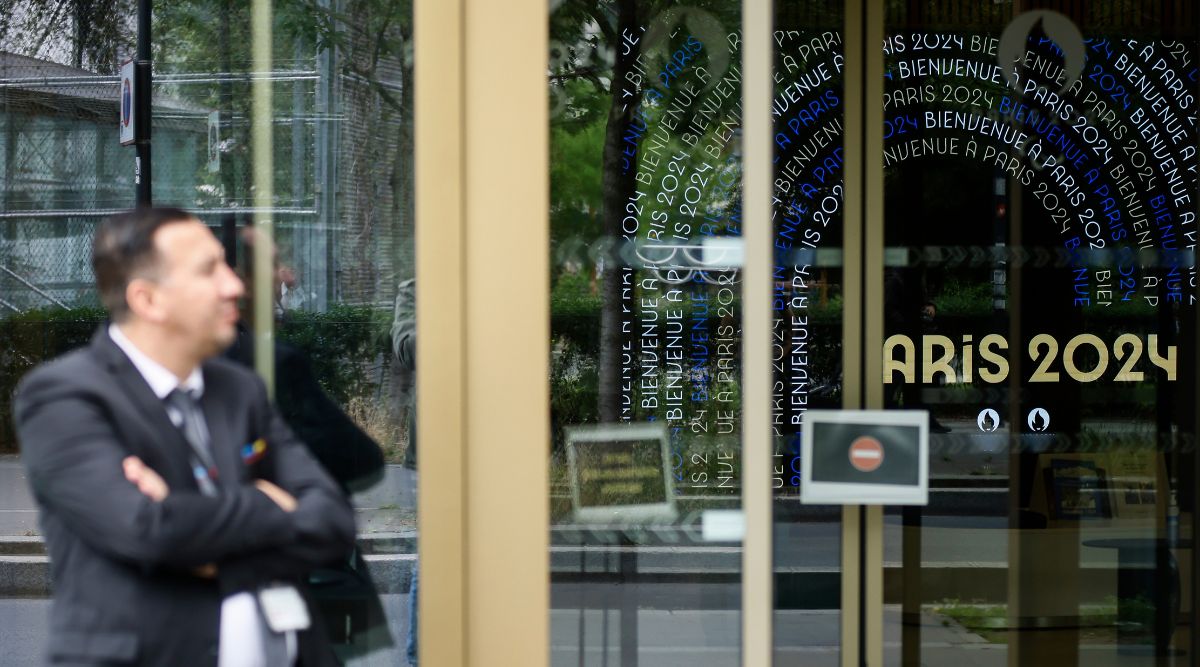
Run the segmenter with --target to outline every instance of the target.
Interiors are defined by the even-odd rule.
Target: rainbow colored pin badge
[[[265,454],[267,447],[266,439],[260,438],[251,443],[243,445],[241,453],[244,463],[249,464],[257,463]]]

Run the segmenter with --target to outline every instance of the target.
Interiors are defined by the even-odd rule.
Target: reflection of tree
[[[341,5],[324,0],[286,0],[275,3],[275,70],[307,70],[316,66],[323,79],[303,90],[287,88],[306,84],[276,84],[289,94],[275,94],[275,117],[323,125],[332,135],[326,142],[317,131],[312,142],[276,138],[277,180],[275,187],[278,206],[311,205],[318,207],[323,223],[339,225],[336,260],[342,300],[358,302],[389,301],[398,279],[411,276],[412,196],[412,117],[411,0],[352,0]],[[160,66],[191,72],[206,71],[222,74],[218,85],[187,88],[187,94],[206,107],[222,110],[222,134],[228,143],[220,176],[222,206],[246,203],[250,195],[249,125],[242,120],[250,114],[249,84],[235,76],[249,71],[254,37],[249,31],[249,0],[160,0],[156,1],[155,57]],[[315,193],[311,182],[322,173],[313,164],[318,161],[336,173],[336,179],[324,178]],[[287,170],[284,150],[296,151]],[[336,208],[325,208],[321,203],[336,197]],[[316,99],[329,99],[327,108],[318,107]],[[306,146],[315,144],[315,154],[309,154]]]
[[[608,114],[602,161],[603,186],[601,210],[604,238],[617,239],[621,234],[621,221],[626,200],[634,188],[634,169],[621,170],[621,158],[623,137],[632,120],[636,105],[623,104],[614,92]],[[599,385],[598,413],[601,422],[617,421],[620,409],[621,321],[620,296],[621,274],[614,265],[603,272],[601,320],[600,324]],[[617,28],[606,35],[610,44],[617,44],[622,33],[638,30],[636,4],[633,0],[622,0],[618,3]],[[617,58],[613,71],[613,81],[624,81],[633,64],[631,58]]]
[[[249,69],[251,37],[249,33],[249,2],[234,0],[219,0],[201,3],[194,0],[159,1],[154,9],[154,23],[153,27],[155,68],[159,71],[175,69],[186,71],[207,70],[214,73],[231,74]],[[251,171],[248,166],[250,140],[248,123],[231,123],[233,117],[248,118],[251,112],[249,91],[245,84],[235,85],[230,76],[222,76],[215,87],[192,87],[176,92],[207,107],[219,110],[230,119],[220,128],[221,138],[229,144],[222,157],[224,163],[219,175],[221,188],[216,194],[216,205],[227,206],[249,197]]]
[[[557,48],[566,53],[552,53],[551,92],[552,112],[560,115],[551,121],[562,130],[552,132],[552,151],[571,146],[570,136],[581,136],[585,128],[595,128],[602,118],[604,125],[600,151],[599,202],[596,201],[594,180],[588,184],[567,175],[578,166],[562,163],[556,151],[552,165],[552,209],[558,208],[555,218],[564,219],[564,208],[599,207],[601,297],[598,352],[598,415],[601,422],[619,421],[621,399],[621,265],[613,249],[621,236],[628,198],[636,189],[636,168],[624,168],[625,137],[642,102],[641,90],[633,98],[623,97],[621,91],[639,53],[653,56],[668,51],[675,38],[668,36],[675,23],[688,13],[717,17],[716,26],[732,33],[738,26],[737,16],[727,3],[699,2],[686,11],[664,12],[673,4],[654,0],[619,0],[605,5],[587,0],[567,0],[551,16],[550,35]],[[599,132],[588,129],[592,138],[599,139]],[[654,72],[645,73],[653,81]],[[652,32],[659,37],[647,39]]]
[[[355,222],[342,253],[341,269],[349,275],[342,282],[346,298],[359,302],[372,300],[381,273],[391,273],[381,283],[392,289],[399,277],[391,260],[397,256],[396,240],[412,237],[412,98],[409,87],[412,77],[412,62],[404,53],[412,37],[411,14],[411,3],[376,0],[352,0],[343,15],[335,15],[335,25],[341,24],[340,30],[325,35],[342,35],[345,132],[350,132],[341,155],[346,171],[343,215]],[[411,276],[411,263],[407,264],[403,277]]]
[[[565,85],[570,78],[592,83],[590,91],[573,85],[570,91],[593,99],[580,99],[574,108],[583,109],[590,107],[606,118],[601,159],[600,233],[602,239],[620,239],[622,211],[627,195],[633,190],[633,171],[621,169],[622,138],[638,105],[622,103],[612,82],[624,81],[627,73],[631,71],[632,59],[616,57],[607,83],[600,79],[606,68],[602,65],[590,66],[574,58],[563,59],[563,70],[555,73],[560,79],[557,85]],[[586,44],[595,50],[610,54],[618,53],[621,33],[635,34],[638,30],[638,3],[634,0],[617,0],[615,17],[604,8],[588,2],[569,2],[560,7],[551,18],[551,37],[564,45]],[[620,271],[614,266],[605,266],[602,274],[598,372],[598,415],[601,422],[617,422],[619,414],[620,335]],[[607,110],[601,110],[607,100]],[[597,32],[588,36],[589,29]]]
[[[121,57],[132,55],[134,37],[129,24],[135,14],[136,0],[27,0],[14,2],[10,1],[0,13],[0,49],[106,74],[116,73]],[[56,57],[53,52],[60,53],[67,58]]]

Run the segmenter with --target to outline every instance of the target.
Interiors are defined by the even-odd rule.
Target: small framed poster
[[[676,517],[674,486],[672,482],[667,432],[664,424],[641,423],[603,425],[570,429],[566,434],[570,484],[575,520],[587,523],[644,523],[673,521]]]

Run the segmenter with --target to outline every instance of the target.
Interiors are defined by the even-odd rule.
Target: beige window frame
[[[548,499],[547,495],[548,389],[548,203],[546,70],[547,10],[544,1],[418,0],[414,5],[417,257],[417,404],[420,475],[418,506],[421,591],[419,617],[421,664],[444,666],[546,665],[548,661]]]

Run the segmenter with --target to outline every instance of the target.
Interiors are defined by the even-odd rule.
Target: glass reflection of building
[[[193,210],[225,244],[228,262],[244,267],[250,248],[240,242],[240,231],[261,218],[254,180],[253,88],[264,80],[272,91],[273,198],[270,203],[277,262],[266,299],[274,302],[278,370],[266,379],[286,383],[279,395],[298,431],[323,439],[321,456],[349,486],[361,517],[359,549],[348,565],[314,573],[313,590],[343,658],[400,660],[409,619],[403,604],[416,551],[414,471],[405,465],[414,382],[385,346],[399,284],[413,277],[412,104],[411,7],[381,5],[346,13],[326,2],[277,5],[271,69],[260,72],[253,59],[252,3],[152,2],[152,185],[154,202]],[[134,147],[119,145],[119,65],[134,56],[137,2],[97,3],[20,0],[7,6],[0,27],[0,337],[4,351],[0,356],[0,454],[14,459],[6,470],[19,471],[8,396],[22,375],[36,364],[85,343],[104,317],[92,288],[91,233],[102,218],[135,205]],[[0,541],[29,543],[31,557],[44,564],[32,502],[20,478],[12,478],[3,510],[14,519],[0,527]],[[46,580],[15,574],[6,596],[48,595]],[[38,600],[14,602],[23,617],[39,619]],[[369,467],[371,485],[358,478]],[[42,646],[30,646],[31,664]]]
[[[738,665],[742,569],[737,530],[706,540],[703,521],[742,511],[742,364],[749,346],[771,345],[775,652],[780,664],[836,664],[861,633],[889,664],[956,663],[972,651],[1009,664],[1185,664],[1194,659],[1195,389],[1194,251],[1198,14],[1188,3],[1136,2],[780,2],[774,7],[772,341],[743,340],[740,241],[743,235],[743,17],[739,3],[693,3],[669,13],[653,2],[567,2],[550,3],[548,71],[550,162],[549,404],[551,664],[666,663],[680,656]],[[282,334],[310,346],[325,390],[402,465],[413,387],[381,344],[399,284],[413,277],[412,64],[404,55],[411,24],[351,13],[342,33],[282,28],[274,43],[275,220],[281,255],[297,271],[281,296]],[[85,50],[23,51],[28,33],[4,37],[0,196],[4,197],[0,292],[16,354],[2,357],[13,373],[84,338],[89,327],[28,315],[64,306],[93,320],[85,258],[88,233],[100,216],[133,203],[128,153],[112,140],[115,78]],[[154,179],[157,198],[193,207],[218,231],[234,228],[251,218],[248,42],[242,11],[184,2],[157,15]],[[927,409],[931,416],[929,506],[885,509],[870,528],[839,508],[800,505],[802,415],[811,408]],[[654,519],[613,527],[582,520],[652,475],[607,460],[610,494],[581,514],[573,504],[571,443],[597,424],[651,422],[664,433],[672,503],[652,503]],[[366,525],[390,536],[366,541],[381,550],[410,548],[415,520],[409,491],[371,496]],[[880,570],[878,614],[849,590],[860,567]],[[880,54],[852,51],[864,39],[846,28],[865,18],[883,24]],[[876,96],[845,69],[851,60],[877,62],[884,84]],[[867,332],[855,363],[883,365],[855,375],[847,363],[848,327]],[[879,183],[845,180],[877,153]],[[850,256],[876,242],[875,267],[852,266]],[[275,8],[284,26],[304,15],[286,3]],[[878,562],[859,561],[868,544],[881,544]],[[849,204],[874,211],[854,228]],[[1021,56],[1010,81],[1002,57]]]

